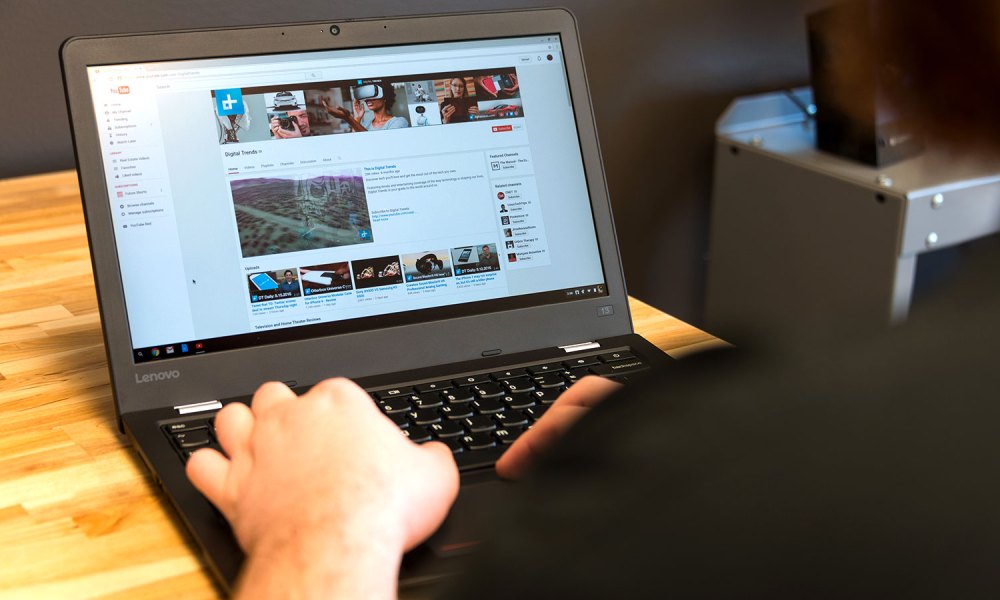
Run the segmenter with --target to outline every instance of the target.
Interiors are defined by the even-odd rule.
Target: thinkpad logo
[[[175,369],[176,370],[165,371],[143,374],[144,375],[135,374],[135,380],[137,384],[141,384],[153,382],[158,382],[166,380],[175,379],[179,378],[181,375],[180,371]]]

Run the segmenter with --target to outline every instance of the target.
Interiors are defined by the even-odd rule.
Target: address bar
[[[414,54],[391,54],[375,57],[369,55],[355,60],[326,58],[320,59],[305,59],[297,61],[275,63],[268,65],[266,69],[261,69],[259,65],[244,67],[205,67],[200,74],[184,77],[188,82],[209,79],[215,80],[221,76],[270,75],[281,73],[287,68],[302,69],[312,62],[316,68],[340,68],[382,65],[387,63],[400,64],[447,59],[479,58],[541,52],[547,52],[548,46],[539,45],[506,47],[501,53],[496,49],[480,52],[439,51]]]

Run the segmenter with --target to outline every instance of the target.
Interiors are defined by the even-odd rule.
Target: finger
[[[341,377],[337,377],[324,380],[314,385],[304,397],[319,398],[336,401],[340,401],[346,399],[351,400],[362,399],[365,406],[370,405],[373,409],[376,405],[371,401],[371,397],[359,386],[354,382],[349,379]]]
[[[417,447],[423,463],[415,475],[415,499],[407,505],[412,508],[407,515],[407,534],[405,542],[405,550],[411,550],[432,535],[441,525],[458,495],[459,487],[459,474],[452,451],[442,442],[428,442]]]
[[[347,392],[353,392],[358,390],[363,391],[358,385],[348,378],[342,377],[333,377],[321,381],[313,386],[310,390],[310,394],[314,393],[326,395],[338,395]]]
[[[586,413],[588,409],[577,406],[557,406],[553,404],[543,417],[517,439],[513,445],[500,457],[496,464],[496,471],[503,479],[520,479],[545,451],[551,446],[554,441],[562,437],[582,415]]]
[[[228,505],[224,491],[231,464],[229,460],[213,449],[203,448],[192,454],[187,463],[186,468],[187,476],[194,486],[228,517],[231,513],[232,507]]]
[[[613,392],[622,387],[620,383],[614,382],[605,378],[591,375],[582,378],[575,383],[557,399],[553,406],[567,406],[592,407],[596,405]]]
[[[230,458],[250,452],[250,439],[255,423],[254,415],[250,408],[241,402],[232,402],[224,407],[215,417],[215,432],[221,446]]]
[[[286,401],[293,400],[298,397],[284,384],[277,382],[267,382],[260,386],[253,396],[251,407],[254,414],[257,417],[264,415],[274,407]]]

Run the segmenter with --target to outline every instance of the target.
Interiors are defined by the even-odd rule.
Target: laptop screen
[[[607,295],[573,109],[558,35],[505,39],[88,67],[135,362],[144,362]]]

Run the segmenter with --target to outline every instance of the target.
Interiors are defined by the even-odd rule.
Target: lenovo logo
[[[180,370],[174,370],[157,372],[140,375],[135,373],[135,380],[137,384],[142,384],[180,378],[181,375]]]

